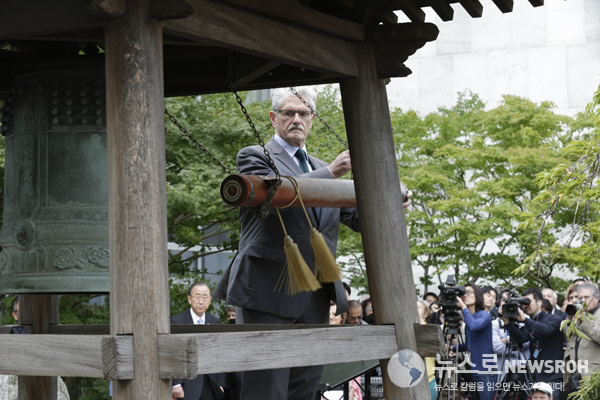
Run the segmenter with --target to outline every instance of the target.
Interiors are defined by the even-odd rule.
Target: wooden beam
[[[159,352],[161,360],[161,378],[172,378],[180,371],[187,370],[194,374],[189,368],[190,364],[196,365],[199,372],[210,373],[295,367],[382,358],[388,359],[397,352],[394,326],[352,326],[343,328],[335,327],[312,329],[277,331],[260,331],[241,333],[211,333],[196,335],[189,334],[161,336],[159,343]],[[351,352],[346,350],[352,348]]]
[[[469,14],[471,17],[475,18],[479,18],[482,16],[483,10],[483,5],[477,0],[460,0],[460,3],[463,7]]]
[[[413,22],[421,23],[425,21],[425,14],[421,7],[417,2],[417,0],[395,0],[391,1],[387,0],[381,0],[379,1],[375,1],[375,4],[384,7],[388,8],[392,10],[400,10]]]
[[[433,9],[443,21],[447,22],[452,20],[453,18],[454,11],[450,4],[447,0],[430,0],[430,4]]]
[[[278,21],[254,14],[239,8],[205,0],[190,0],[189,2],[197,12],[183,20],[172,20],[163,22],[165,32],[201,43],[224,47],[301,67],[342,76],[357,76],[354,48],[351,43],[307,28],[292,25],[287,22]],[[289,50],[293,45],[293,51]]]
[[[0,342],[0,354],[10,354],[10,357],[0,357],[0,374],[8,374],[28,376],[58,376],[103,377],[101,336],[81,335],[39,335],[27,334],[15,335],[2,335]]]
[[[412,74],[412,70],[402,63],[401,62],[387,61],[377,62],[377,76],[379,79],[398,78],[403,78],[411,74]]]
[[[361,222],[361,230],[369,284],[369,291],[372,300],[376,324],[395,324],[398,349],[418,350],[413,324],[417,322],[417,309],[415,303],[414,281],[412,273],[404,213],[401,204],[401,190],[393,139],[393,134],[385,85],[378,76],[372,45],[365,43],[356,45],[357,62],[360,77],[341,80],[340,85],[352,162],[358,208]],[[387,359],[381,359],[385,396],[389,400],[412,399],[424,399],[430,396],[428,383],[424,380],[413,388],[403,389],[394,385],[387,376]]]
[[[50,326],[58,324],[59,318],[59,298],[57,295],[36,294],[32,295],[23,295],[19,296],[19,323],[28,327],[28,333],[36,335],[45,336],[49,331]],[[18,382],[19,400],[57,400],[58,382],[56,377],[37,373],[38,374],[27,376],[20,376]],[[10,353],[0,353],[1,354],[13,354],[12,350]],[[31,336],[29,335],[16,335],[19,336]]]
[[[107,21],[105,29],[106,55],[106,76],[109,236],[110,262],[110,306],[111,334],[133,336],[133,379],[113,381],[114,400],[166,399],[171,397],[171,386],[169,380],[159,379],[158,336],[169,332],[168,254],[167,250],[165,164],[163,65],[162,23],[149,18],[151,0],[128,0],[125,15],[121,18]]]
[[[439,34],[439,29],[434,23],[399,23],[399,24],[384,26],[386,25],[380,25],[369,28],[367,32],[367,37],[369,41],[378,42],[397,41],[395,42],[415,40],[432,41],[436,40]]]
[[[503,13],[507,13],[512,12],[514,4],[513,0],[492,0],[500,10]]]
[[[277,20],[282,20],[297,24],[328,34],[352,41],[364,41],[364,26],[360,24],[319,12],[292,2],[286,2],[279,0],[225,0],[224,2],[240,7],[251,10],[256,13],[273,17]],[[202,12],[202,10],[197,10],[197,12]]]
[[[134,349],[132,336],[112,336],[110,337],[105,337],[101,339],[103,372],[104,379],[134,379]]]
[[[272,366],[274,362],[283,367],[367,360],[377,358],[389,358],[397,351],[395,325],[371,326],[282,325],[172,325],[173,332],[187,332],[182,334],[158,335],[160,377],[189,377],[201,371],[225,372],[265,368]],[[0,342],[0,351],[11,356],[0,358],[0,374],[10,374],[56,376],[73,376],[112,379],[132,379],[134,375],[134,339],[132,335],[114,336],[102,335],[68,334],[74,332],[108,331],[109,325],[96,325],[93,329],[80,326],[62,326],[60,335],[2,335]],[[443,342],[439,326],[414,324],[413,328],[417,341],[417,352],[423,357],[436,356]],[[277,348],[286,350],[273,361],[272,354]],[[348,345],[352,346],[356,351],[347,352]],[[370,342],[370,346],[360,346],[366,341]],[[137,356],[145,359],[149,355]]]
[[[277,61],[253,58],[253,61],[248,62],[240,60],[235,69],[233,78],[235,87],[245,86],[256,79],[278,67],[281,63]]]
[[[93,11],[97,13],[105,16],[111,18],[123,17],[126,9],[126,0],[91,0],[89,6]]]
[[[104,17],[94,12],[88,8],[88,2],[79,0],[56,0],[52,1],[22,0],[2,2],[0,16],[0,38],[5,39],[23,39],[31,36],[92,29],[102,27],[105,21]]]
[[[442,329],[440,325],[423,325],[415,323],[414,325],[415,335],[417,342],[417,353],[422,357],[435,357],[439,354],[444,354],[444,338]]]

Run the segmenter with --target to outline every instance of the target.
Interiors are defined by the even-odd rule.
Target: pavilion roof
[[[153,0],[151,14],[163,22],[165,96],[230,91],[233,84],[239,91],[293,85],[332,83],[357,74],[354,43],[372,42],[379,78],[406,77],[412,72],[403,63],[427,42],[436,40],[439,30],[433,23],[426,23],[423,8],[430,7],[444,21],[452,20],[455,7],[463,7],[474,19],[482,15],[483,7],[479,0],[166,0]],[[0,98],[13,85],[15,76],[32,71],[50,62],[67,62],[75,58],[101,59],[104,40],[104,23],[122,15],[125,0],[56,0],[51,2],[36,0],[5,2],[0,8],[0,85]],[[513,0],[492,0],[502,12],[512,12]],[[410,22],[398,23],[398,17],[403,13]],[[527,0],[534,6],[541,6],[544,0]]]

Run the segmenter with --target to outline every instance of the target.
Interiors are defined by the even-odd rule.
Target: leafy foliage
[[[526,282],[510,275],[531,248],[530,232],[520,226],[532,200],[540,192],[535,180],[538,173],[569,160],[563,146],[572,140],[574,129],[565,129],[574,124],[572,119],[553,114],[553,104],[545,102],[538,104],[516,96],[504,96],[499,106],[488,111],[478,96],[469,92],[459,93],[457,104],[450,108],[443,108],[422,118],[413,111],[403,112],[397,109],[392,113],[395,141],[400,157],[398,163],[401,178],[415,194],[413,201],[414,209],[406,214],[412,261],[424,269],[426,275],[421,279],[426,286],[434,282],[434,276],[441,282],[443,273],[454,274],[459,281],[483,281],[522,285]],[[552,287],[557,281],[551,282],[548,275],[531,277],[537,283]]]
[[[600,251],[597,201],[600,195],[598,180],[600,172],[600,150],[598,143],[600,136],[600,88],[584,113],[579,114],[576,123],[581,132],[577,140],[570,142],[563,151],[566,160],[537,175],[537,183],[541,189],[538,196],[533,199],[533,204],[537,206],[538,212],[532,212],[522,225],[537,232],[537,244],[520,267],[519,271],[525,273],[532,272],[542,274],[547,271],[551,272],[553,267],[559,263],[595,281],[600,278],[600,270],[598,262]]]

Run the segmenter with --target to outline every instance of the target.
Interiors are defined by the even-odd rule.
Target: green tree
[[[570,269],[597,282],[600,277],[600,235],[597,203],[600,196],[600,186],[598,182],[600,169],[600,86],[586,108],[586,112],[579,115],[575,124],[582,130],[577,139],[569,143],[564,150],[571,162],[562,163],[538,174],[539,194],[532,201],[532,210],[522,225],[534,232],[536,239],[535,246],[519,268],[519,273],[541,275],[546,274],[558,265],[565,265]],[[583,379],[579,391],[570,395],[569,399],[592,400],[600,398],[600,371],[594,371],[590,376]]]
[[[598,182],[600,171],[600,149],[598,144],[600,137],[600,87],[585,112],[578,115],[576,122],[580,132],[576,139],[569,143],[563,151],[567,159],[553,167],[541,172],[537,176],[540,192],[533,200],[531,209],[523,223],[536,239],[532,250],[521,266],[518,272],[540,275],[549,274],[556,265],[563,265],[574,271],[595,281],[600,280],[600,265],[598,261],[600,254],[598,211],[597,201],[600,196],[600,189]]]
[[[392,119],[399,158],[400,177],[414,193],[414,209],[406,213],[412,261],[426,272],[422,280],[426,286],[434,283],[434,278],[443,282],[443,274],[454,274],[459,281],[488,281],[506,284],[525,284],[511,275],[534,244],[529,240],[530,233],[519,227],[525,215],[529,202],[539,191],[535,181],[536,174],[565,161],[564,146],[573,139],[572,119],[554,114],[552,103],[544,102],[537,104],[517,96],[504,96],[499,106],[488,111],[478,96],[469,92],[460,93],[456,106],[443,108],[421,119],[415,112],[392,111]],[[548,277],[537,277],[530,277],[547,286],[553,286]]]

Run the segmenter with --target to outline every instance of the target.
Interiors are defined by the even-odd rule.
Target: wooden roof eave
[[[184,19],[163,21],[164,32],[172,36],[178,36],[196,42],[213,46],[219,46],[287,64],[342,77],[356,77],[358,73],[353,42],[286,21],[272,19],[235,6],[203,0],[190,0],[189,2],[197,12]],[[311,9],[305,9],[310,13]]]

